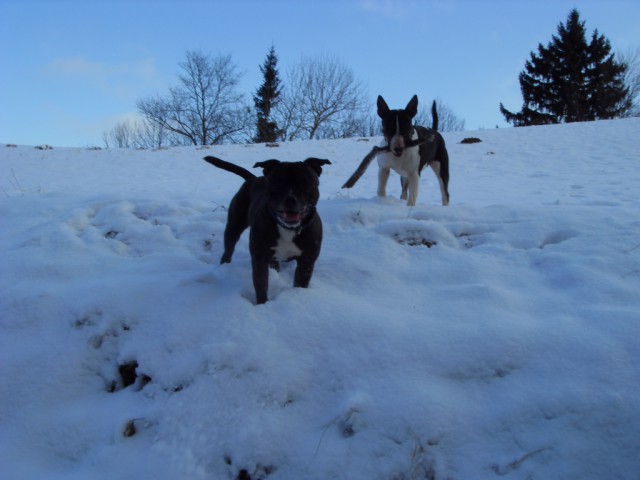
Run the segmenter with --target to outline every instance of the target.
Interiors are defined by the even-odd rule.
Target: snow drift
[[[158,151],[51,149],[0,145],[0,377],[0,477],[7,479],[481,479],[485,478],[636,479],[640,470],[640,169],[637,145],[640,119],[444,134],[451,158],[451,206],[441,207],[435,177],[425,170],[417,206],[409,209],[399,198],[398,176],[390,178],[390,198],[377,199],[375,162],[351,191],[339,188],[378,138],[285,143],[274,149],[261,145],[180,148]],[[325,227],[325,238],[310,289],[292,289],[293,264],[271,274],[268,304],[255,306],[246,233],[239,243],[232,264],[219,266],[227,204],[242,180],[201,161],[207,153],[246,166],[270,158],[296,162],[310,156],[331,159],[321,178],[319,211]],[[467,135],[482,139],[480,143],[460,144]]]

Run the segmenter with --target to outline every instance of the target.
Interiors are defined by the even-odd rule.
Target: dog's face
[[[412,138],[414,130],[412,122],[413,118],[417,113],[418,99],[416,95],[414,95],[404,110],[390,110],[382,95],[377,98],[377,112],[382,121],[382,131],[385,139],[389,145],[391,153],[397,157],[402,155],[406,146]]]
[[[281,162],[277,160],[270,160],[256,163],[253,167],[262,167],[265,177],[265,191],[267,206],[279,225],[288,229],[297,229],[308,217],[314,213],[319,196],[319,177],[322,172],[322,166],[332,163],[328,160],[309,158],[302,162]]]

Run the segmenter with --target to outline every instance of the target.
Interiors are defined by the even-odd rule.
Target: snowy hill
[[[452,161],[450,207],[441,207],[434,175],[425,170],[417,207],[409,208],[399,200],[399,178],[391,176],[389,198],[377,199],[375,162],[352,190],[339,188],[378,138],[286,143],[274,149],[261,145],[171,149],[160,151],[97,150],[0,146],[0,479],[268,479],[637,479],[640,471],[640,222],[640,118],[580,124],[444,134]],[[292,289],[293,264],[270,274],[270,302],[255,306],[246,233],[230,265],[218,265],[228,203],[242,179],[207,165],[201,158],[209,154],[246,166],[271,157],[293,162],[312,156],[331,159],[321,178],[319,211],[326,229],[323,248],[309,289]],[[461,144],[463,137],[480,137],[481,143]]]

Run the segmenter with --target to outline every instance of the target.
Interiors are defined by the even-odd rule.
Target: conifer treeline
[[[595,29],[588,43],[586,36],[585,23],[581,21],[577,9],[572,9],[565,24],[559,24],[557,35],[553,35],[552,40],[546,47],[539,43],[537,54],[532,52],[519,78],[523,102],[521,110],[516,113],[507,110],[501,102],[500,109],[507,122],[520,126],[588,121],[621,117],[627,113],[632,105],[629,89],[625,84],[626,64],[616,60],[609,41]]]
[[[180,63],[179,86],[169,89],[169,95],[148,97],[137,101],[143,120],[135,122],[122,122],[102,136],[107,147],[156,148],[177,145],[209,145],[221,143],[274,142],[284,140],[379,135],[379,119],[372,112],[364,84],[355,78],[350,67],[332,57],[304,58],[289,71],[284,83],[280,79],[275,48],[271,46],[263,64],[259,66],[263,80],[253,96],[254,110],[246,104],[237,89],[241,75],[229,55],[213,58],[201,52],[188,51],[186,62]],[[612,53],[609,40],[595,29],[588,42],[585,26],[577,10],[573,9],[546,46],[538,45],[537,53],[532,52],[519,76],[523,104],[519,112],[511,112],[500,102],[499,109],[508,123],[519,126],[587,121],[637,115],[640,110],[638,103],[640,75],[636,74],[638,63],[621,61]],[[465,125],[445,104],[437,100],[442,131],[463,130]],[[426,125],[431,123],[422,110],[415,120]],[[423,105],[431,104],[423,98]]]

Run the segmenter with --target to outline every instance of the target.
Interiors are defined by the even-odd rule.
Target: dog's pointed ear
[[[390,109],[389,108],[387,104],[381,95],[379,95],[377,99],[377,112],[379,117],[382,118],[388,113]]]
[[[255,163],[253,167],[254,168],[258,168],[258,167],[263,169],[263,174],[266,176],[277,166],[281,163],[279,160],[273,159]]]
[[[405,109],[405,110],[410,116],[412,118],[417,114],[418,108],[418,99],[417,95],[414,95],[408,103]]]
[[[325,165],[331,164],[330,160],[324,159],[320,159],[311,157],[306,159],[303,163],[310,167],[317,175],[319,177],[322,172],[322,166]]]

